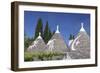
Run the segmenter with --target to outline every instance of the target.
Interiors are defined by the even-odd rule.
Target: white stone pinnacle
[[[39,36],[41,36],[41,33],[39,31]]]
[[[59,25],[57,25],[57,28],[56,33],[60,33],[59,30]]]
[[[84,23],[81,23],[81,27],[80,31],[85,31],[84,27]]]
[[[43,38],[41,36],[41,32],[39,32],[38,40],[39,39]]]

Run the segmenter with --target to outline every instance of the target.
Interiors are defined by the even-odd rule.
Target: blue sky
[[[84,24],[84,27],[86,31],[88,34],[89,36],[90,34],[90,14],[86,14],[74,13],[66,13],[52,12],[41,12],[37,11],[39,12],[33,11],[24,11],[24,31],[27,35],[27,36],[31,38],[34,37],[35,31],[35,30],[37,23],[38,19],[41,18],[43,23],[43,27],[45,26],[46,22],[47,21],[48,21],[49,27],[51,30],[52,31],[54,31],[55,30],[56,32],[56,25],[59,25],[60,29],[60,32],[63,37],[63,38],[68,44],[69,35],[72,34],[76,36],[79,31],[81,27],[81,22],[85,23]]]

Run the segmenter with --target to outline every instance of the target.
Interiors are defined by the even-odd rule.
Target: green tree
[[[70,40],[74,39],[74,35],[70,34],[69,40]]]
[[[24,36],[24,46],[25,52],[29,46],[29,44],[30,46],[32,42],[32,38],[31,40],[25,33]]]
[[[75,39],[74,35],[73,34],[73,39]]]
[[[29,38],[25,32],[24,35],[24,48],[25,52],[27,49],[31,44],[33,42],[33,38]]]
[[[52,37],[55,33],[55,29],[52,34]]]
[[[52,33],[50,29],[48,31],[49,35],[48,33],[49,39],[47,40],[50,40],[52,36]]]
[[[52,33],[49,27],[48,21],[47,20],[46,25],[44,31],[44,32],[43,38],[45,42],[46,43],[51,39],[52,35]]]
[[[34,39],[36,39],[38,36],[40,31],[42,38],[43,36],[43,26],[42,19],[40,17],[37,22],[37,26],[36,26]]]

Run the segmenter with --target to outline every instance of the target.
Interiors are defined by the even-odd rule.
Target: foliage
[[[32,38],[30,39],[25,33],[24,36],[24,47],[26,51],[27,49],[32,42]]]
[[[47,51],[49,52],[25,52],[24,56],[24,60],[27,61],[33,61],[34,59],[35,58],[36,58],[41,61],[48,60],[53,60],[51,59],[55,56],[63,56],[65,54],[58,52],[51,52]]]
[[[43,38],[46,44],[51,38],[52,36],[52,33],[49,27],[48,22],[47,20],[46,25],[44,31]]]
[[[52,37],[54,35],[55,31],[55,29],[52,34]]]
[[[74,39],[74,35],[70,34],[69,40],[70,40]]]
[[[40,17],[37,22],[37,26],[36,26],[34,39],[36,39],[38,36],[40,31],[42,38],[43,36],[43,26],[42,19]]]
[[[31,53],[25,52],[24,56],[24,60],[27,61],[32,61],[33,59],[32,60],[33,57]]]

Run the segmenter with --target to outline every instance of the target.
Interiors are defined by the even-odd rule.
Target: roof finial
[[[59,30],[59,25],[57,25],[56,33],[60,33]]]
[[[39,32],[39,34],[38,39],[43,38],[41,36],[41,32]]]
[[[81,26],[80,32],[81,31],[85,31],[84,27],[84,23],[82,21]]]
[[[41,32],[39,32],[39,36],[41,36]]]
[[[81,27],[83,28],[83,23],[81,23]]]

